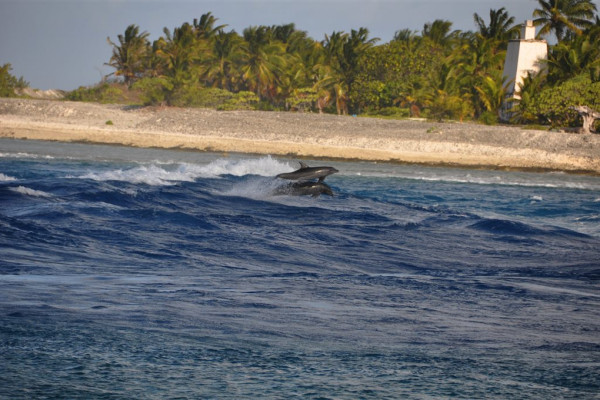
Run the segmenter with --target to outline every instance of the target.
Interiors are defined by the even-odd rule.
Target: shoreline
[[[600,135],[590,135],[532,130],[509,126],[491,126],[463,123],[396,120],[286,112],[240,111],[219,111],[204,109],[141,107],[60,101],[1,98],[0,103],[0,138],[27,139],[120,145],[138,147],[263,154],[308,158],[373,161],[476,168],[539,171],[556,171],[600,175]]]

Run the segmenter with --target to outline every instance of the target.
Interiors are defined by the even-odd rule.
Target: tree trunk
[[[581,116],[583,120],[583,126],[580,131],[582,133],[588,133],[586,134],[592,133],[592,128],[595,120],[600,118],[600,113],[593,110],[587,106],[574,106],[570,108],[578,112]]]

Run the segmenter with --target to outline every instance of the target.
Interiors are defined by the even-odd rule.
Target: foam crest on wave
[[[192,182],[199,178],[216,178],[224,175],[243,176],[249,175],[272,176],[290,169],[288,165],[268,156],[257,159],[242,159],[238,160],[218,159],[206,165],[190,164],[186,163],[176,164],[167,164],[155,163],[147,165],[142,165],[127,169],[119,169],[100,172],[90,172],[78,178],[100,181],[122,181],[137,184],[146,184],[155,186],[168,185],[173,185],[179,182]]]
[[[584,182],[562,181],[552,177],[544,179],[544,176],[538,177],[534,177],[538,180],[511,178],[507,178],[500,176],[473,176],[468,174],[464,176],[457,175],[455,176],[450,175],[444,176],[426,176],[414,177],[407,176],[403,178],[417,180],[437,182],[463,183],[470,184],[489,185],[512,186],[551,188],[586,189],[592,190],[600,188],[598,185],[592,182]]]
[[[351,175],[375,178],[395,178],[431,182],[442,182],[487,185],[553,188],[600,190],[600,181],[595,177],[572,175],[557,172],[547,173],[524,173],[513,172],[509,173],[486,171],[431,168],[414,168],[409,166],[388,169],[379,165],[360,164],[361,171],[347,171],[345,175]]]
[[[0,182],[4,182],[15,181],[16,179],[16,178],[6,175],[2,173],[0,173]]]
[[[230,188],[219,194],[230,196],[242,197],[259,200],[263,200],[272,198],[275,191],[280,187],[285,184],[275,179],[271,179],[264,177],[254,177],[235,184]]]
[[[120,169],[101,172],[91,172],[81,176],[78,178],[85,179],[89,179],[97,181],[122,181],[137,184],[146,184],[154,186],[171,185],[181,182],[192,182],[198,176],[184,164],[175,166],[175,169],[168,166],[160,166],[153,164],[127,169]]]
[[[51,197],[53,196],[49,193],[42,191],[29,188],[23,186],[20,186],[16,187],[11,187],[10,190],[17,193],[28,196],[37,197]]]
[[[269,176],[273,176],[283,172],[287,172],[292,169],[289,165],[272,158],[271,155],[254,159],[240,159],[236,160],[224,159],[218,159],[201,168],[206,176],[218,176],[223,175],[244,176],[248,175]]]
[[[56,158],[50,155],[42,155],[27,153],[22,152],[12,153],[4,153],[0,152],[0,158],[7,158],[12,159],[10,158],[19,159],[25,158],[36,159],[46,159],[51,160]]]

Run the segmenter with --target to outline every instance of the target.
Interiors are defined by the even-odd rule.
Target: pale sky
[[[476,12],[489,23],[489,10],[505,7],[517,24],[531,18],[533,10],[539,5],[538,0],[171,0],[0,0],[0,66],[8,62],[13,66],[12,74],[18,77],[23,76],[33,88],[71,90],[81,86],[93,85],[115,70],[105,65],[111,57],[111,49],[106,40],[107,36],[117,43],[117,35],[123,34],[128,25],[135,24],[149,33],[151,42],[163,34],[163,27],[171,29],[211,11],[218,20],[218,24],[228,24],[227,30],[234,30],[240,33],[249,26],[295,23],[297,29],[306,31],[314,40],[323,40],[325,34],[367,27],[371,37],[379,37],[382,43],[388,42],[397,30],[406,29],[421,31],[425,23],[444,18],[453,22],[452,29],[476,30],[472,15]]]

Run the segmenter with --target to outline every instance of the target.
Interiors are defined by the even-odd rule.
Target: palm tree
[[[172,35],[168,28],[164,28],[165,39],[161,38],[157,46],[156,54],[162,63],[162,70],[164,75],[168,77],[175,90],[191,83],[198,82],[200,74],[200,69],[199,65],[200,55],[207,51],[205,43],[197,40],[196,39],[193,27],[188,23],[184,23],[180,28],[174,28]]]
[[[514,17],[510,17],[504,7],[497,10],[490,9],[490,21],[489,25],[486,25],[484,20],[476,12],[474,15],[474,20],[479,30],[478,34],[485,39],[491,39],[505,42],[511,39],[518,37],[519,31],[519,25],[514,25]]]
[[[291,39],[294,34],[298,32],[295,28],[295,23],[290,23],[285,25],[276,25],[269,28],[273,39],[278,40],[284,43],[288,43]]]
[[[538,121],[538,116],[535,109],[536,100],[546,84],[547,75],[544,70],[537,73],[529,72],[520,85],[519,90],[520,99],[514,99],[509,100],[512,104],[510,107],[507,117],[513,122],[519,123],[536,122]]]
[[[418,36],[417,32],[410,29],[401,29],[403,30],[396,31],[394,35],[393,41],[408,42],[415,40]]]
[[[233,91],[239,88],[241,72],[236,72],[243,56],[242,49],[243,39],[234,31],[226,33],[221,30],[214,36],[213,40],[212,49],[204,63],[205,64],[203,75],[209,86],[218,87],[226,90]]]
[[[369,31],[365,27],[358,30],[352,30],[350,34],[342,32],[333,32],[331,36],[326,36],[322,44],[324,52],[324,65],[319,65],[314,68],[320,70],[321,74],[317,87],[321,93],[326,92],[330,93],[326,97],[330,99],[335,99],[338,114],[347,114],[349,111],[349,92],[351,91],[353,82],[357,75],[358,61],[363,54],[377,42],[380,38],[368,38]]]
[[[198,19],[193,19],[193,27],[197,37],[207,39],[214,37],[218,32],[224,29],[227,25],[214,26],[218,19],[213,16],[210,11],[209,13],[204,14]]]
[[[349,72],[354,73],[356,69],[358,60],[362,55],[378,41],[381,39],[377,38],[368,39],[369,32],[367,28],[359,28],[359,30],[352,29],[349,37],[343,48],[343,61],[345,69]]]
[[[247,84],[247,88],[255,93],[260,97],[273,99],[276,94],[276,84],[278,80],[278,76],[285,63],[285,46],[280,41],[271,41],[271,35],[268,28],[264,26],[246,28],[243,33],[245,42],[242,47],[243,51],[242,60],[242,77]]]
[[[320,110],[327,105],[333,100],[335,100],[337,112],[338,114],[347,113],[347,89],[344,85],[343,71],[340,60],[343,58],[343,49],[345,44],[348,40],[348,34],[344,32],[335,31],[330,35],[325,35],[325,39],[321,43],[323,54],[323,58],[321,62],[314,66],[314,71],[317,77],[316,89],[319,94],[319,108]]]
[[[114,74],[118,76],[123,76],[126,84],[130,85],[144,72],[145,68],[144,64],[148,56],[150,47],[147,38],[150,35],[146,32],[140,33],[137,25],[131,24],[126,29],[124,35],[119,34],[118,37],[119,44],[112,42],[108,36],[107,41],[113,48],[111,57],[108,65],[116,69]]]
[[[319,62],[322,54],[320,45],[308,36],[305,31],[296,30],[294,23],[283,25],[279,25],[271,26],[268,30],[270,35],[271,41],[283,44],[285,51],[284,60],[278,72],[278,78],[276,91],[277,96],[288,109],[292,103],[298,103],[298,98],[314,97],[315,88],[313,87],[316,81],[313,71],[313,67]]]
[[[423,28],[422,33],[423,38],[427,38],[434,43],[444,47],[449,44],[453,39],[459,35],[460,31],[450,31],[452,24],[452,22],[446,20],[442,20],[438,19],[431,23],[426,23]]]
[[[447,119],[458,119],[462,121],[473,114],[473,108],[470,94],[461,92],[461,85],[457,78],[458,68],[453,62],[452,57],[447,57],[437,70],[431,71],[431,74],[425,82],[425,86],[419,89],[417,93],[416,102],[424,106],[428,112],[430,117],[440,120]]]
[[[478,86],[475,86],[478,96],[478,100],[482,103],[486,111],[498,116],[506,97],[507,87],[506,78],[499,72],[498,72],[488,75],[483,78]]]
[[[534,24],[541,27],[539,35],[547,35],[553,30],[558,41],[562,41],[569,32],[571,32],[577,35],[581,35],[583,29],[593,25],[592,20],[595,14],[596,6],[591,0],[538,0],[540,7],[534,10],[533,15],[535,17]]]
[[[600,68],[600,40],[594,40],[593,35],[586,36],[579,36],[569,41],[564,41],[553,47],[545,62],[548,66],[548,82],[555,83],[564,81],[583,73],[588,72],[593,81],[598,80]]]

